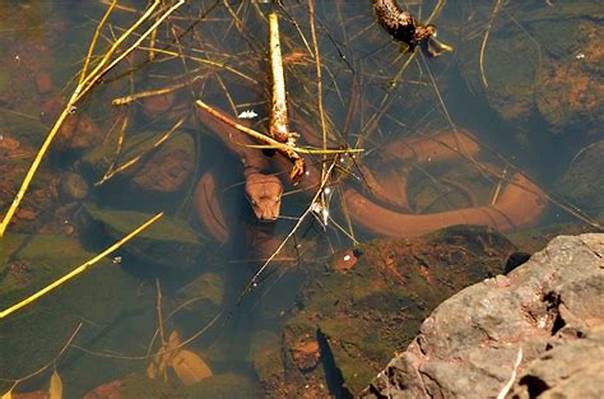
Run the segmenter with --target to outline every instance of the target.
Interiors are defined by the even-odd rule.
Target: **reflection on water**
[[[307,1],[278,7],[292,131],[300,134],[300,146],[322,148],[324,140],[328,148],[364,149],[363,153],[304,155],[309,174],[296,187],[288,181],[291,164],[280,152],[252,147],[257,143],[195,106],[197,98],[241,124],[266,132],[270,87],[266,49],[266,3],[205,1],[182,5],[115,67],[71,110],[0,243],[0,305],[3,309],[26,297],[115,242],[161,210],[166,213],[158,223],[74,280],[0,322],[0,393],[19,382],[14,392],[46,390],[53,368],[61,376],[66,397],[79,397],[94,389],[99,397],[181,397],[344,396],[359,392],[397,349],[406,346],[423,318],[441,301],[466,285],[502,271],[507,256],[514,251],[535,251],[556,234],[598,229],[603,210],[601,182],[603,61],[597,38],[602,37],[601,6],[594,2],[491,6],[462,1],[439,9],[437,2],[411,2],[408,7],[423,22],[435,8],[440,39],[454,45],[456,52],[435,58],[405,52],[376,22],[369,2],[317,0],[311,17]],[[41,143],[76,87],[91,39],[110,1],[71,2],[42,0],[0,5],[0,58],[0,209],[7,210]],[[119,2],[99,32],[97,46],[88,61],[90,72],[148,4],[136,0]],[[284,189],[277,222],[259,222],[251,209],[279,197],[280,188],[252,183],[251,174],[276,175]],[[152,21],[148,21],[115,52],[114,58],[134,43]],[[317,60],[321,67],[322,104],[318,99]],[[433,233],[442,227],[468,224],[490,227],[457,227]],[[51,366],[32,377],[19,380],[45,365]],[[167,10],[163,4],[151,20]],[[319,40],[315,49],[312,24]],[[396,240],[369,241],[386,236]]]

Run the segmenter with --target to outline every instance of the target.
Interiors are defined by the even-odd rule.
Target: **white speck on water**
[[[351,259],[351,256],[347,254],[347,255],[344,256],[343,260],[347,262],[348,261]]]
[[[582,60],[586,58],[584,57],[586,57],[584,53],[579,53],[577,54],[576,54],[575,58],[578,60]]]
[[[239,119],[253,119],[257,117],[258,115],[255,111],[250,109],[251,110],[246,110],[240,113],[238,116]]]
[[[326,187],[324,191],[325,194],[328,195],[331,193],[331,189],[330,187]]]

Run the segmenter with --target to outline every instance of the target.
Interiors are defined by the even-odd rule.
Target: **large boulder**
[[[522,398],[547,397],[580,397],[584,398],[601,397],[604,391],[604,379],[594,377],[604,369],[602,324],[604,320],[604,234],[584,234],[577,236],[561,236],[551,241],[545,249],[533,255],[530,260],[507,275],[488,279],[465,289],[444,302],[423,322],[419,334],[407,348],[395,357],[364,392],[366,398],[394,397],[399,398],[451,398],[496,397],[511,378],[516,381],[507,397]],[[514,379],[512,372],[520,350],[523,356]]]

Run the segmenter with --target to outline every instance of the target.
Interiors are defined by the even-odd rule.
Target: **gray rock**
[[[498,276],[466,288],[441,304],[422,324],[420,333],[404,352],[397,355],[362,394],[366,398],[474,398],[495,398],[510,379],[518,351],[522,349],[523,356],[513,388],[507,397],[521,398],[544,397],[600,397],[604,389],[604,378],[595,378],[604,368],[602,324],[604,320],[604,234],[585,234],[578,236],[563,236],[553,239],[544,250],[533,255],[529,261],[506,276]]]

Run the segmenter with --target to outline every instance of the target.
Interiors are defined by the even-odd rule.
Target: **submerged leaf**
[[[152,360],[149,364],[146,371],[147,375],[149,379],[155,379],[157,378],[159,373],[157,364],[155,360]]]
[[[212,372],[206,363],[195,353],[187,350],[181,350],[176,353],[172,360],[171,365],[174,369],[178,377],[184,385],[192,385],[204,379],[212,376]]]
[[[52,375],[50,379],[49,395],[49,399],[60,399],[62,398],[63,388],[63,384],[61,379],[56,370],[55,370]]]

